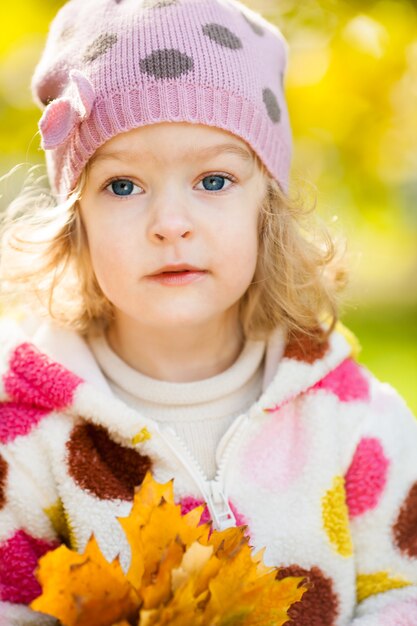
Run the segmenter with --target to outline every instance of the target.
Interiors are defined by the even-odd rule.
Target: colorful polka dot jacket
[[[293,574],[304,577],[310,587],[301,600],[291,608],[289,626],[417,626],[417,423],[402,400],[388,385],[382,384],[354,360],[351,339],[343,328],[333,333],[327,343],[293,337],[288,340],[283,358],[275,358],[273,337],[267,345],[263,394],[247,413],[238,417],[222,440],[217,451],[218,467],[215,480],[208,480],[188,450],[172,430],[163,429],[111,395],[86,343],[78,334],[49,325],[46,332],[30,334],[10,319],[1,324],[0,450],[0,625],[50,624],[49,619],[31,611],[27,606],[40,592],[34,573],[39,557],[63,542],[81,551],[93,531],[106,558],[119,556],[126,570],[131,554],[117,517],[129,514],[135,486],[140,484],[148,469],[160,483],[174,478],[175,498],[185,512],[205,502],[204,521],[212,520],[215,528],[246,524],[255,551],[265,547],[265,564],[280,566],[278,576]]]

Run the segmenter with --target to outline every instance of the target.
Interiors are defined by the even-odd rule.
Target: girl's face
[[[91,160],[87,182],[80,203],[81,218],[85,226],[93,269],[101,289],[114,306],[116,325],[124,322],[138,327],[163,328],[204,324],[210,321],[221,321],[231,314],[237,314],[239,301],[251,282],[256,268],[258,245],[258,221],[259,209],[265,194],[267,183],[248,145],[232,134],[217,128],[194,124],[168,122],[138,128],[118,135],[99,148]],[[161,280],[149,277],[165,266],[184,263],[204,271],[177,279]]]

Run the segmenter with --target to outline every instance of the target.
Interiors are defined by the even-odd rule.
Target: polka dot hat
[[[288,44],[279,30],[261,16],[236,0],[87,0],[70,0],[61,9],[51,23],[45,49],[32,77],[32,91],[35,101],[44,110],[39,125],[52,190],[57,195],[66,197],[74,188],[84,167],[97,148],[117,134],[145,125],[167,121],[178,121],[211,125],[228,131],[248,142],[283,190],[287,190],[291,162],[292,136],[284,92],[284,78],[288,54]]]

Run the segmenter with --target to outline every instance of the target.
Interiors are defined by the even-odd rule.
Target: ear
[[[89,116],[92,110],[95,98],[94,88],[86,76],[79,71],[73,69],[70,73],[70,83],[66,91],[66,95],[51,102],[45,110],[39,123],[42,139],[42,148],[46,150],[56,148],[66,141],[78,124]]]

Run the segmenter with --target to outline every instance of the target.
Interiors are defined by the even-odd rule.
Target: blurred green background
[[[246,4],[279,26],[290,44],[290,57],[286,88],[294,136],[293,186],[300,186],[304,197],[318,200],[318,210],[337,234],[346,236],[351,267],[351,278],[342,319],[359,338],[363,348],[360,358],[379,378],[394,384],[417,415],[417,43],[417,2],[409,0],[302,0],[246,0]],[[49,22],[63,2],[59,0],[20,0],[0,5],[0,177],[18,163],[26,164],[1,184],[0,209],[17,194],[30,165],[44,162],[37,131],[40,112],[31,102],[30,78],[43,46]]]

